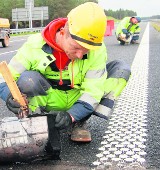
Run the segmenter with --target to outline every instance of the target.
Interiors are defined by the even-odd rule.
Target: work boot
[[[125,45],[125,42],[123,41],[119,41],[120,45]]]
[[[82,121],[84,122],[78,122],[73,125],[71,135],[71,140],[75,142],[90,142],[91,140],[91,132],[90,134],[89,130],[86,129],[86,121]]]
[[[131,40],[131,42],[129,43],[134,44],[139,44],[139,42],[135,40]]]

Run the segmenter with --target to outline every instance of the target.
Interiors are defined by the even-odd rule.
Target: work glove
[[[6,103],[7,108],[14,113],[15,113],[18,118],[28,117],[26,116],[29,114],[29,110],[28,105],[27,96],[24,94],[22,94],[22,97],[25,99],[26,103],[26,107],[24,107],[20,106],[20,105],[13,97],[11,93],[8,95],[8,97]]]
[[[126,39],[130,38],[131,35],[133,35],[129,32],[127,32],[126,35]]]
[[[68,113],[64,111],[65,112],[59,111],[50,111],[49,114],[51,114],[55,116],[56,117],[55,120],[55,127],[61,130],[63,129],[67,129],[70,128],[71,124],[72,126],[72,119],[69,113]]]

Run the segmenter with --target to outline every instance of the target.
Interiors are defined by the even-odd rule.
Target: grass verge
[[[160,31],[160,22],[152,22],[151,24],[159,33]]]

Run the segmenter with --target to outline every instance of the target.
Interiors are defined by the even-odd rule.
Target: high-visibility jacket
[[[116,36],[118,37],[119,34],[123,33],[123,29],[124,29],[133,34],[135,33],[139,33],[140,32],[140,28],[138,23],[136,24],[132,24],[130,21],[131,17],[126,17],[122,19],[118,25],[116,31]]]
[[[97,50],[90,50],[86,56],[82,59],[77,59],[73,62],[69,62],[68,69],[62,71],[62,80],[70,80],[70,82],[74,81],[74,85],[73,89],[79,89],[81,95],[79,99],[79,104],[78,108],[82,108],[82,112],[88,112],[88,110],[85,111],[85,104],[89,105],[91,109],[89,114],[96,108],[102,97],[104,95],[105,87],[104,87],[107,76],[106,65],[107,57],[106,48],[104,44]],[[60,80],[60,71],[53,71],[49,65],[55,61],[56,59],[53,54],[43,48],[46,44],[41,34],[37,33],[29,37],[27,42],[25,42],[23,46],[19,49],[17,53],[11,60],[9,64],[9,67],[12,73],[15,80],[17,80],[24,71],[28,70],[32,70],[40,72],[47,79]],[[73,112],[76,112],[75,109],[72,108]],[[70,113],[73,117],[74,117],[74,113]],[[0,82],[3,82],[2,78]],[[83,114],[81,117],[83,118]]]

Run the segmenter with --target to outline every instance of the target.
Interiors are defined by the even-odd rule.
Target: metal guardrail
[[[10,29],[10,34],[20,34],[34,32],[41,32],[42,31],[44,27],[40,27],[36,28],[30,28],[16,29]]]

